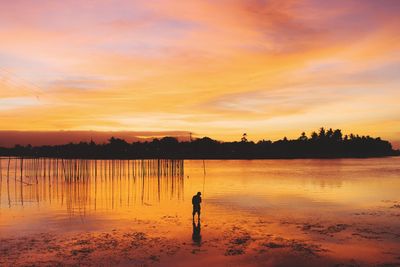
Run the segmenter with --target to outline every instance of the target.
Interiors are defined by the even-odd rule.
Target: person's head
[[[201,194],[201,192],[197,192],[197,195],[200,196]]]

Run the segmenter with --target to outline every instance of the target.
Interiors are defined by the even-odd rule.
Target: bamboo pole
[[[10,163],[11,159],[9,156],[8,160],[7,173],[7,182],[9,182],[9,175]]]
[[[17,158],[15,158],[14,161],[14,200],[18,199],[17,198]]]
[[[8,160],[7,175],[7,186],[8,202],[10,209],[11,207],[10,191],[9,188],[9,176],[10,162],[11,158],[9,156]]]
[[[20,181],[21,179],[20,188],[20,195],[22,206],[24,205],[23,192],[23,157],[21,158],[20,167]]]
[[[1,202],[2,196],[1,198],[2,190],[2,159],[0,156],[0,208],[1,206]]]

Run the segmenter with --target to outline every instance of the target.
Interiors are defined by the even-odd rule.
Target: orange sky
[[[400,1],[394,0],[286,0],[249,0],[124,1],[100,0],[96,1],[10,0],[1,2],[0,18],[0,130],[55,131],[60,130],[129,131],[190,131],[199,136],[207,136],[222,140],[239,140],[242,133],[247,132],[250,140],[296,137],[304,130],[308,133],[322,126],[342,129],[346,133],[352,132],[380,136],[393,142],[400,141]]]

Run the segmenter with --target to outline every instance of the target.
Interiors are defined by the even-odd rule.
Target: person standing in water
[[[193,211],[192,216],[193,214],[193,221],[196,213],[198,214],[198,219],[200,222],[200,215],[201,207],[200,205],[202,201],[201,196],[201,192],[199,192],[195,195],[194,195],[192,199]]]

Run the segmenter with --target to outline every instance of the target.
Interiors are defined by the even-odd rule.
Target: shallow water
[[[228,160],[184,161],[184,167],[177,161],[99,161],[24,160],[21,167],[21,160],[2,158],[0,198],[0,265],[25,265],[35,263],[43,265],[65,264],[102,265],[202,265],[206,264],[217,265],[282,266],[287,265],[361,265],[400,264],[400,158],[363,159],[301,160]],[[200,190],[203,197],[201,225],[191,223],[191,197]]]

